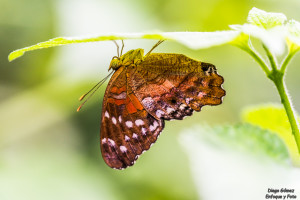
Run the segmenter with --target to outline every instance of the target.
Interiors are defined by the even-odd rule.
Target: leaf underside
[[[103,41],[112,40],[137,39],[144,39],[167,40],[172,40],[182,44],[190,48],[195,49],[208,48],[214,46],[221,45],[227,43],[231,41],[239,35],[239,31],[218,31],[216,32],[169,32],[147,33],[137,33],[109,34],[96,36],[86,37],[60,37],[56,38],[27,47],[13,51],[14,52],[10,53],[8,58],[10,62],[11,61],[24,55],[26,52],[35,50],[40,49],[59,46],[71,44],[82,43]]]

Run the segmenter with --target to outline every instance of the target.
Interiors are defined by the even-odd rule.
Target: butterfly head
[[[128,66],[131,64],[136,64],[140,63],[143,59],[144,55],[144,50],[142,49],[134,49],[129,51],[123,55],[119,56],[121,57],[115,56],[113,57],[109,67],[109,71],[111,69],[116,70],[122,66]]]
[[[121,62],[120,57],[114,56],[112,59],[112,60],[109,67],[108,72],[110,69],[117,70],[122,64],[122,60]]]

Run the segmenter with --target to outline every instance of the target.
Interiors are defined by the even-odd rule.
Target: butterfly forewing
[[[134,162],[142,152],[149,149],[152,144],[156,141],[158,136],[164,127],[164,122],[160,119],[156,119],[147,112],[137,98],[127,83],[127,68],[121,66],[115,73],[111,79],[106,90],[103,103],[101,130],[101,147],[102,155],[106,163],[112,168],[121,169],[125,168],[134,164]]]
[[[201,107],[205,105],[217,105],[221,103],[225,92],[221,87],[221,85],[224,81],[222,77],[217,74],[216,69],[213,65],[194,60],[182,54],[157,54],[153,53],[146,57],[144,61],[140,65],[136,66],[136,70],[131,70],[129,75],[130,79],[129,83],[137,97],[141,102],[146,110],[153,116],[158,119],[164,119],[168,120],[173,119],[183,119],[183,117],[192,115],[193,110],[200,111]]]

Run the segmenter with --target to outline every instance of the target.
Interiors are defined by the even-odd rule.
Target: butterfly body
[[[134,164],[139,155],[150,148],[157,139],[164,127],[164,120],[182,119],[186,116],[191,116],[194,110],[199,111],[203,105],[216,105],[220,104],[225,93],[221,86],[224,80],[217,72],[214,65],[194,60],[182,54],[153,53],[144,55],[144,49],[135,49],[128,52],[120,57],[113,58],[109,68],[115,71],[108,84],[103,101],[100,139],[102,155],[106,163],[111,167],[117,169],[123,169]]]
[[[122,66],[129,66],[130,64],[134,64],[136,65],[140,63],[143,60],[144,56],[144,50],[142,49],[134,49],[136,50],[131,50],[126,53],[119,58],[117,57],[114,59],[112,59],[109,69],[109,70],[111,69],[116,70]]]

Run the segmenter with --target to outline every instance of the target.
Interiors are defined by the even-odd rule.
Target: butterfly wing
[[[180,54],[150,54],[138,65],[132,64],[126,67],[120,67],[113,75],[107,87],[104,98],[102,112],[101,135],[101,147],[102,155],[106,163],[112,168],[121,169],[131,166],[142,152],[149,149],[155,141],[164,127],[164,119],[168,120],[173,119],[182,119],[186,116],[192,115],[194,110],[199,111],[203,105],[216,105],[220,104],[225,93],[221,86],[224,80],[221,76],[217,74],[216,69],[213,65],[197,61]]]
[[[127,68],[121,66],[113,75],[107,87],[104,97],[102,111],[102,118],[100,138],[102,156],[104,160],[110,168],[122,169],[127,167],[133,165],[138,156],[150,148],[150,147],[157,139],[164,126],[163,120],[155,118],[146,111],[133,92],[127,83]]]
[[[216,69],[214,65],[194,60],[184,55],[180,54],[153,53],[146,57],[145,57],[143,62],[130,71],[128,77],[130,77],[129,84],[137,97],[144,107],[151,115],[157,119],[164,119],[168,120],[175,119],[183,119],[183,117],[192,115],[193,110],[200,111],[202,106],[207,105],[217,105],[222,103],[222,98],[225,94],[225,90],[223,90],[221,86],[224,81],[223,77],[217,74]]]

